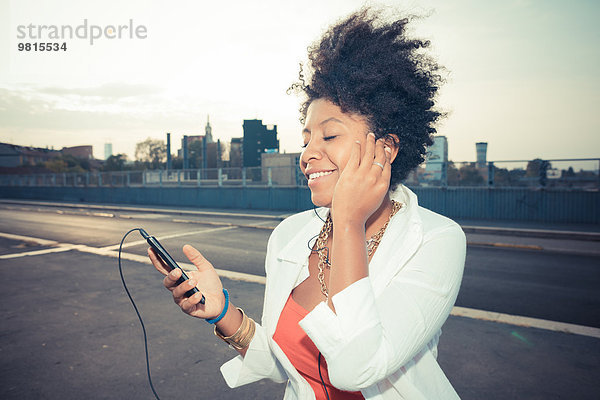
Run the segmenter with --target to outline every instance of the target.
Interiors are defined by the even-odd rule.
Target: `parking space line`
[[[579,325],[528,317],[455,306],[450,314],[454,316],[519,326],[535,328],[563,333],[567,333],[591,337],[600,338],[600,328]],[[7,259],[28,256],[38,255],[75,250],[113,258],[117,258],[119,252],[115,251],[120,246],[109,246],[100,248],[83,245],[71,244],[24,236],[9,234],[0,232],[0,236],[8,239],[19,240],[54,246],[53,248],[21,253],[0,256],[0,259]],[[215,269],[220,276],[229,279],[261,284],[266,284],[266,278],[262,276],[221,269]],[[151,265],[149,258],[145,255],[122,252],[120,257],[123,259]],[[232,226],[192,232],[181,233],[160,237],[164,239],[198,233],[203,233],[236,228]],[[178,263],[185,270],[192,270],[196,267],[189,263]],[[145,239],[136,243],[145,243]]]
[[[65,244],[57,247],[26,252],[16,253],[10,254],[0,255],[0,259],[11,259],[23,257],[28,256],[41,255],[69,251],[80,247],[85,245]]]
[[[264,276],[250,274],[227,270],[219,269],[215,269],[219,276],[234,280],[261,284],[264,285],[266,284],[266,277]],[[195,269],[195,267],[191,263],[186,265]]]
[[[266,278],[262,276],[215,268],[215,269],[219,276],[229,279],[253,283],[264,284],[266,283]],[[76,250],[89,253],[116,258],[118,257],[118,251],[114,251],[103,248],[97,248],[86,246],[79,246]],[[145,255],[141,255],[123,252],[121,254],[121,259],[128,260],[151,265],[150,259]],[[187,271],[195,270],[195,266],[190,263],[186,263],[178,262],[178,265],[183,269]]]
[[[46,246],[51,246],[56,245],[59,243],[57,241],[42,239],[33,237],[17,235],[13,234],[5,233],[0,232],[0,237],[8,239],[33,243]]]
[[[597,338],[600,338],[600,329],[592,327],[534,318],[487,311],[469,308],[455,306],[450,315],[493,322],[541,329],[559,332],[568,333]]]

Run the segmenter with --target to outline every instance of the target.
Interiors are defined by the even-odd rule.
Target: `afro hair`
[[[444,114],[434,108],[434,100],[443,79],[439,73],[443,68],[423,51],[430,45],[429,41],[407,37],[407,26],[414,17],[405,17],[388,21],[381,12],[365,8],[347,17],[329,28],[320,39],[308,48],[308,63],[305,68],[300,64],[299,80],[287,90],[306,95],[300,109],[300,121],[304,123],[309,105],[316,99],[326,99],[339,106],[343,112],[359,114],[365,117],[372,132],[379,138],[392,139],[398,146],[398,154],[392,165],[390,189],[394,189],[415,168],[423,162],[428,146],[432,145],[432,135],[436,133],[435,124]]]

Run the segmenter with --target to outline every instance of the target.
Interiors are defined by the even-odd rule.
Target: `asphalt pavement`
[[[142,331],[119,278],[115,248],[125,230],[140,224],[164,237],[175,258],[182,261],[181,245],[189,240],[200,245],[214,264],[255,279],[222,279],[234,302],[259,321],[264,288],[261,282],[265,240],[281,214],[256,215],[233,219],[224,214],[200,214],[176,215],[163,210],[117,210],[25,204],[19,206],[4,204],[0,212],[3,221],[0,238],[0,277],[5,283],[0,299],[0,399],[153,399],[146,377]],[[600,313],[597,241],[525,237],[516,240],[510,235],[489,235],[469,233],[468,261],[458,306],[477,311],[470,317],[451,315],[444,327],[439,347],[439,363],[463,399],[596,399],[600,389]],[[264,381],[233,390],[226,386],[217,368],[236,354],[214,336],[208,323],[181,314],[162,286],[161,277],[143,257],[146,246],[133,236],[125,243],[124,276],[147,326],[153,383],[162,399],[282,399],[284,385]],[[561,333],[561,323],[585,328],[583,334]],[[532,317],[535,326],[548,326],[543,329],[527,326],[517,317]],[[508,315],[507,323],[494,322],[493,315]],[[549,326],[537,321],[550,321]]]

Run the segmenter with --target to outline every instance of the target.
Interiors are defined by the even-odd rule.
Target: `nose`
[[[322,158],[321,150],[315,140],[311,139],[306,146],[302,152],[300,160],[302,167],[306,167],[308,163],[312,160],[318,160]]]

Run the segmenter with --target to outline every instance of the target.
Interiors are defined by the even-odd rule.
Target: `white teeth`
[[[319,177],[328,175],[332,173],[334,171],[325,171],[327,172],[322,172],[312,173],[309,175],[309,179],[315,179]]]

